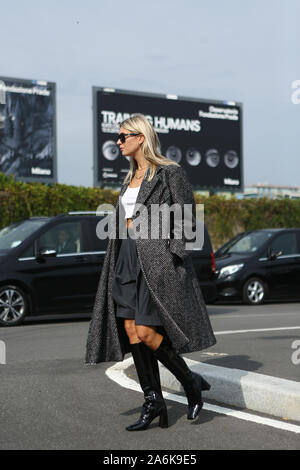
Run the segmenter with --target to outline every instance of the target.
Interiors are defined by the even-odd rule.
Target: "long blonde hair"
[[[155,173],[156,167],[159,165],[171,165],[180,166],[178,163],[160,154],[160,143],[156,132],[147,118],[141,114],[135,114],[123,121],[120,126],[133,133],[141,133],[144,137],[144,141],[141,146],[144,157],[147,160],[149,167],[148,181],[151,181]],[[130,156],[130,168],[124,180],[124,184],[131,181],[137,166],[135,159]]]

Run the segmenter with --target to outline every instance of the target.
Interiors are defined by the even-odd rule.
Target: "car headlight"
[[[244,265],[244,263],[241,264],[231,265],[223,267],[220,269],[219,278],[223,278],[233,274],[240,270],[241,270]]]

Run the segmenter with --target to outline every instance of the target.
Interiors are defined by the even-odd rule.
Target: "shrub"
[[[119,193],[113,190],[61,184],[48,185],[43,183],[24,183],[20,181],[16,181],[14,177],[0,172],[0,229],[14,222],[34,216],[52,216],[71,211],[96,211],[99,205],[106,203],[116,205]],[[238,199],[234,196],[228,199],[223,196],[214,195],[210,197],[201,196],[197,194],[195,198],[196,203],[204,204],[205,221],[211,237],[214,251],[229,239],[241,231],[263,228],[294,227],[300,227],[300,200],[263,198],[257,199]]]

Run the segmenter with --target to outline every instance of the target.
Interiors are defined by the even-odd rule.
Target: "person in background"
[[[76,244],[71,238],[70,234],[68,230],[64,228],[59,231],[57,252],[60,253],[70,253],[77,252],[77,249]]]

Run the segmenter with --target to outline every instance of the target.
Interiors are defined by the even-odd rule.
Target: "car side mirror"
[[[40,249],[37,253],[37,258],[54,257],[55,257],[57,253],[56,250],[50,249],[49,249],[43,248],[45,249]]]

